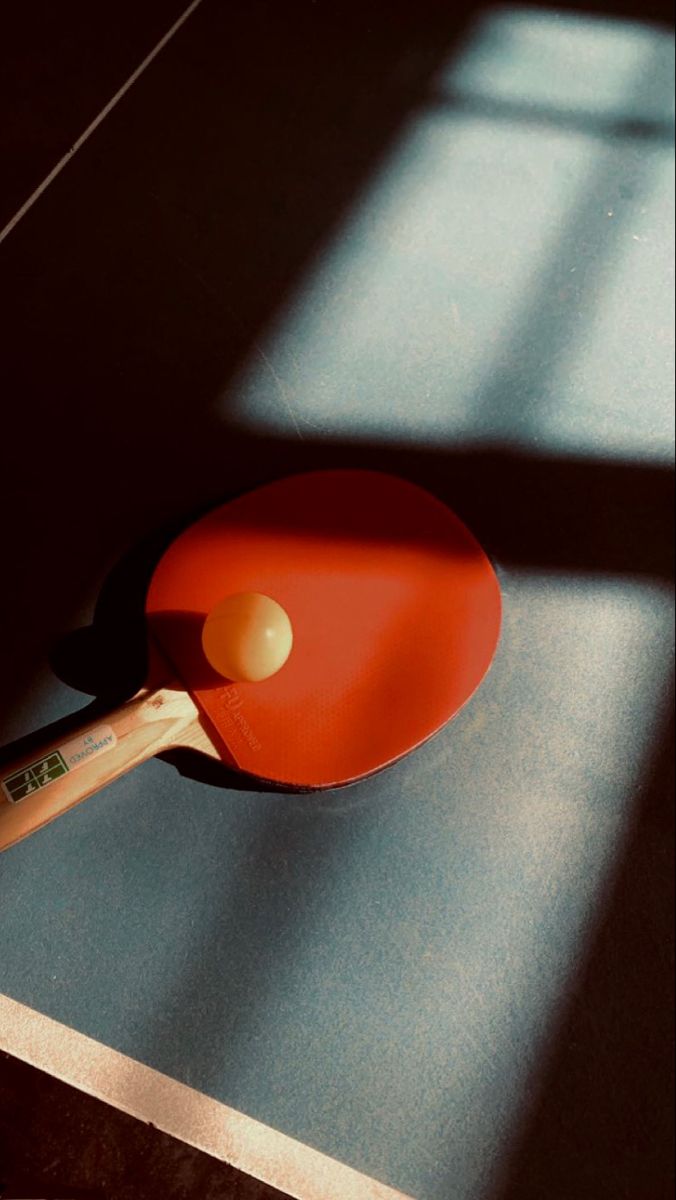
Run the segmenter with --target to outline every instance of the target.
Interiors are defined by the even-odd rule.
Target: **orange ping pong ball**
[[[259,682],[275,674],[285,663],[291,651],[293,640],[291,623],[285,610],[273,599],[263,594],[253,592],[229,595],[218,603],[207,616],[202,631],[202,644],[205,655],[213,669],[226,678],[238,682]]]

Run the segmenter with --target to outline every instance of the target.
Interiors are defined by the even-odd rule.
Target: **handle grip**
[[[16,843],[145,760],[160,752],[195,740],[189,728],[199,721],[198,711],[191,697],[179,687],[164,686],[153,690],[145,689],[119,708],[76,725],[70,735],[49,741],[36,753],[24,754],[0,767],[0,851]]]

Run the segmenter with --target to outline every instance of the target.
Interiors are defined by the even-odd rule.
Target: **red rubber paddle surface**
[[[497,578],[482,548],[455,514],[426,491],[402,479],[372,471],[333,470],[313,472],[283,479],[232,500],[197,521],[174,541],[157,566],[148,593],[146,609],[152,633],[227,748],[223,757],[244,772],[294,788],[323,788],[348,783],[382,768],[418,746],[448,722],[475,691],[489,667],[500,635],[501,601]],[[277,674],[262,682],[233,684],[212,672],[201,650],[201,629],[207,613],[227,594],[245,591],[266,593],[283,606],[292,621],[295,642],[289,659]]]

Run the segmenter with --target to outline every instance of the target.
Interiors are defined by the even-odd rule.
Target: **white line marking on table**
[[[0,243],[5,239],[92,134],[103,121],[159,53],[202,2],[202,0],[192,0],[192,2],[168,30],[121,87],[93,120],[76,141],[29,197],[0,232]]]
[[[0,1049],[37,1068],[221,1160],[297,1200],[413,1200],[408,1196],[174,1079],[0,993]]]

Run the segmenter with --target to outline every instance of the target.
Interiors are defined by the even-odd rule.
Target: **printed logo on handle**
[[[6,798],[13,803],[17,803],[25,799],[69,772],[89,762],[91,758],[98,756],[110,750],[116,745],[117,739],[112,727],[105,725],[92,729],[87,735],[76,738],[66,743],[19,771],[1,780],[0,784]]]

